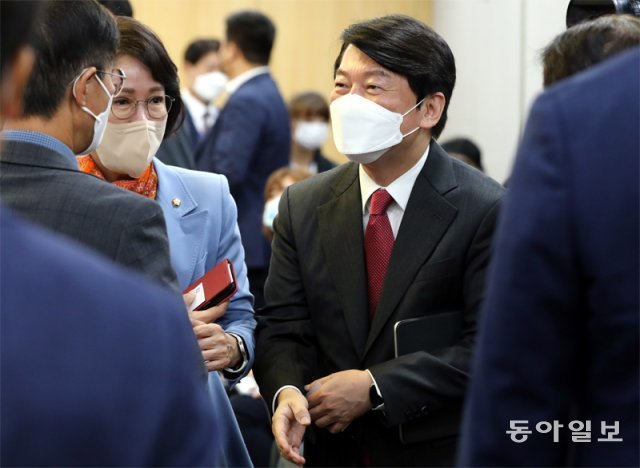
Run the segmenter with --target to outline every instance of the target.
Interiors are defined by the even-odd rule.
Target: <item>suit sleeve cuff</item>
[[[280,388],[275,394],[272,401],[272,414],[275,413],[277,399],[279,395],[284,389],[291,388],[295,389],[297,391],[302,394],[302,393],[298,387],[291,385],[285,385]]]
[[[372,384],[375,388],[375,390],[378,396],[384,400],[379,387],[375,379],[369,369],[365,369],[365,370],[369,375],[372,381]],[[372,411],[380,411],[384,412],[385,405],[383,403],[373,408],[372,407]]]

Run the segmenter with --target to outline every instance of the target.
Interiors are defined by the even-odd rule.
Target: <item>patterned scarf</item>
[[[155,168],[153,164],[150,164],[139,179],[127,179],[117,180],[111,183],[117,186],[155,200],[157,194],[158,178]],[[91,174],[100,178],[106,180],[104,175],[90,155],[78,156],[77,159],[81,171],[87,173]]]

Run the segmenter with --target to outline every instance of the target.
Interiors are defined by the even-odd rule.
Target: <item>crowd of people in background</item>
[[[440,141],[456,81],[455,57],[444,37],[414,17],[396,14],[355,22],[342,31],[330,97],[309,89],[284,100],[269,66],[277,32],[273,20],[257,9],[236,11],[225,18],[224,38],[202,37],[187,44],[179,69],[155,31],[135,18],[129,1],[1,1],[0,172],[1,465],[226,466],[566,466],[589,465],[639,466],[640,305],[639,301],[640,9],[575,18],[574,0],[569,3],[572,23],[542,51],[544,91],[536,100],[528,118],[508,188],[486,175],[481,150],[470,135]],[[199,308],[199,291],[184,292],[225,259],[233,263],[234,293],[229,300]],[[348,161],[340,164],[325,154],[329,138]]]

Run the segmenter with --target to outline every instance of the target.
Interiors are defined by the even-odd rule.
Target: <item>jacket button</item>
[[[428,407],[425,405],[420,408],[420,412],[424,415],[426,415],[430,412]]]
[[[181,201],[180,199],[176,197],[171,200],[171,203],[173,207],[177,208],[181,206]]]

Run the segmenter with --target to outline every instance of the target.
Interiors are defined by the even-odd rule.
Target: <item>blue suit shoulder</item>
[[[228,191],[228,183],[227,179],[224,175],[208,172],[183,168],[175,166],[165,165],[167,172],[173,172],[172,178],[179,181],[188,191],[196,194],[197,201],[203,201],[202,197],[207,197],[213,192],[219,192],[224,190]]]
[[[206,377],[199,352],[180,296],[114,264],[75,243],[15,218],[6,207],[0,209],[1,250],[0,257],[2,328],[1,465],[212,465],[218,452],[214,422],[215,415],[204,385]]]

